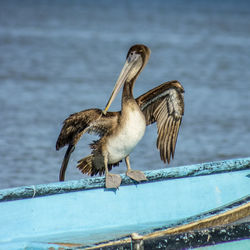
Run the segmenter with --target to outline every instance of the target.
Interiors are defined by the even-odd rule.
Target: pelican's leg
[[[117,174],[113,174],[109,173],[108,168],[108,160],[107,156],[104,156],[105,172],[105,184],[106,188],[113,188],[118,189],[121,183],[121,176]]]
[[[138,182],[145,180],[147,180],[147,179],[143,172],[142,172],[138,170],[132,170],[130,166],[129,157],[130,156],[126,156],[125,159],[126,164],[127,166],[127,170],[126,175],[132,179]]]

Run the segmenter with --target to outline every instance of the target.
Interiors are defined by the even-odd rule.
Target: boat
[[[207,246],[222,242],[217,247],[227,244],[236,244],[238,250],[239,246],[250,247],[250,226],[249,222],[250,214],[250,158],[225,160],[156,170],[144,172],[148,180],[139,184],[122,174],[122,182],[119,189],[105,189],[105,177],[87,178],[78,180],[12,188],[0,190],[0,249],[117,249],[120,245],[120,249],[155,249],[161,246],[165,249],[178,249]],[[228,249],[226,245],[216,249]]]

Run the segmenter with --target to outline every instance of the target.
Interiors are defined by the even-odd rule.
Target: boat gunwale
[[[243,170],[250,169],[250,157],[244,158],[225,160],[209,162],[203,163],[170,168],[147,171],[144,172],[146,177],[147,177],[148,181],[143,181],[140,183],[147,183],[172,179],[176,179],[180,178],[202,176]],[[89,178],[77,180],[73,180],[64,182],[59,182],[44,184],[25,186],[0,190],[0,202],[11,201],[32,198],[66,193],[101,188],[105,188],[105,177],[92,177],[94,178]],[[135,182],[128,177],[122,173],[122,186],[135,184]]]

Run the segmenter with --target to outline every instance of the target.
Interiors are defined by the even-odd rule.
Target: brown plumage
[[[105,135],[107,135],[118,125],[118,121],[120,112],[108,112],[105,116],[101,109],[89,109],[72,114],[65,120],[56,144],[56,149],[58,150],[66,145],[69,145],[67,150],[63,161],[59,180],[63,181],[65,177],[65,173],[70,155],[74,150],[77,143],[81,137],[86,132],[90,134],[96,134],[102,137],[102,141],[94,141],[90,146],[92,150],[92,154],[78,161],[78,167],[82,173],[87,174],[92,176],[97,174],[102,175],[105,170],[103,161],[103,157],[99,156],[99,157],[95,156],[101,151],[100,145],[101,146],[100,142],[105,142]],[[118,163],[108,165],[110,171],[112,168],[112,166],[118,166],[120,162],[116,162]],[[94,168],[92,164],[93,160],[100,168]]]
[[[157,147],[160,151],[161,158],[164,162],[168,161],[170,164],[170,156],[174,157],[175,147],[177,139],[179,129],[184,113],[184,95],[183,97],[184,90],[181,84],[177,81],[170,81],[164,83],[142,95],[136,99],[137,102],[146,118],[146,124],[149,125],[157,121],[158,134],[157,143]]]
[[[107,105],[104,111],[97,109],[89,109],[71,115],[65,120],[56,144],[56,149],[58,150],[66,145],[69,145],[63,161],[60,173],[60,181],[63,181],[69,158],[81,136],[85,133],[94,133],[100,136],[99,140],[93,142],[90,146],[92,150],[90,155],[78,161],[78,168],[84,173],[92,176],[97,174],[101,175],[106,173],[106,186],[109,187],[109,182],[107,185],[107,175],[111,178],[115,177],[108,172],[113,166],[117,166],[124,157],[128,168],[127,175],[136,180],[143,180],[143,175],[132,177],[128,174],[135,171],[137,175],[139,171],[131,170],[128,156],[131,151],[144,134],[144,126],[157,122],[158,133],[157,146],[160,152],[161,159],[165,162],[170,162],[171,156],[173,159],[179,129],[184,111],[184,99],[183,97],[184,89],[178,81],[172,81],[166,82],[142,95],[135,100],[133,96],[133,90],[134,84],[139,74],[147,62],[150,51],[145,45],[136,45],[131,47],[127,55],[127,60]],[[124,85],[122,97],[122,110],[118,112],[106,112],[119,90],[122,84]],[[110,186],[115,187],[119,186],[119,180],[117,183]],[[138,128],[133,124],[137,122]]]

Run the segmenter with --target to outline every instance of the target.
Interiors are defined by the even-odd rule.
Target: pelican
[[[77,167],[83,174],[87,174],[92,176],[105,174],[105,184],[106,188],[119,188],[121,181],[121,177],[117,174],[112,174],[109,172],[113,167],[118,165],[124,158],[127,166],[126,175],[137,182],[147,180],[143,172],[137,170],[133,170],[130,165],[129,155],[143,136],[147,125],[156,122],[158,131],[157,146],[160,152],[160,156],[164,163],[169,162],[171,157],[173,158],[179,129],[184,111],[184,90],[181,84],[177,81],[168,81],[151,90],[135,99],[134,100],[133,93],[134,83],[148,61],[150,54],[150,49],[143,44],[138,44],[131,47],[128,52],[124,66],[120,74],[104,110],[98,109],[89,109],[72,114],[65,120],[56,144],[56,150],[68,145],[60,170],[59,180],[64,182],[65,173],[71,153],[73,152],[78,141],[84,133],[94,133],[100,136],[99,140],[93,142],[90,146],[92,150],[90,155],[78,161]],[[117,95],[123,85],[121,105],[121,111],[115,112],[108,112],[109,107]]]

